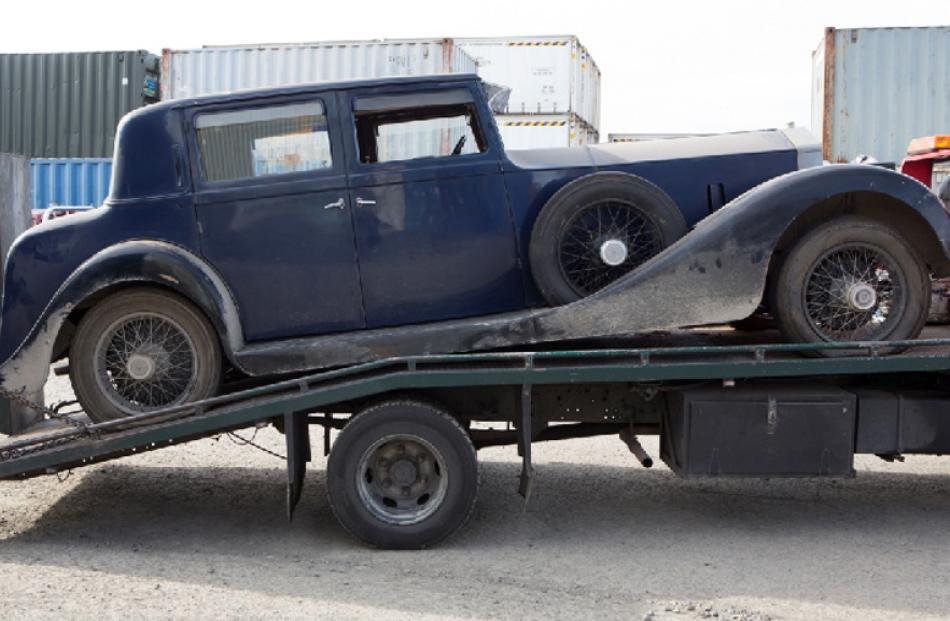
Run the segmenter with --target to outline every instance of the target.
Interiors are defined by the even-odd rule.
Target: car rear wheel
[[[684,235],[688,229],[679,208],[665,192],[645,179],[624,173],[595,173],[571,182],[554,195],[543,208],[533,228],[529,250],[531,270],[538,290],[550,305],[561,305],[594,293],[631,271]]]
[[[890,227],[874,221],[856,217],[837,218],[809,232],[792,248],[780,267],[770,306],[781,330],[788,340],[799,342],[897,341],[917,338],[925,324],[929,305],[930,280],[926,267],[908,242]],[[837,350],[814,350],[815,354],[827,356],[847,355],[852,352]]]
[[[478,482],[476,453],[468,434],[454,418],[445,411],[428,403],[408,400],[393,400],[365,409],[348,422],[333,445],[327,465],[327,482],[329,503],[339,522],[353,535],[372,546],[389,549],[413,549],[429,547],[446,538],[463,526],[472,513],[476,499]]]
[[[103,299],[82,318],[70,348],[70,378],[78,400],[92,420],[102,422],[206,398],[216,394],[221,374],[221,353],[214,330],[202,313],[189,303],[174,295],[154,290],[129,290]]]

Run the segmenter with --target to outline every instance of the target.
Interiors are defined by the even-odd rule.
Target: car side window
[[[194,119],[203,180],[215,182],[326,169],[333,167],[324,105],[318,101],[199,114]]]
[[[357,133],[360,163],[367,164],[437,157],[450,157],[484,152],[487,146],[477,120],[475,105],[468,91],[458,90],[427,95],[405,96],[376,96],[356,99],[354,113]]]

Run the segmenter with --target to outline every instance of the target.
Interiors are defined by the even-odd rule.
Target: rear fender
[[[243,346],[244,342],[237,306],[225,283],[213,269],[193,253],[171,243],[151,240],[135,240],[114,245],[99,252],[80,265],[61,286],[22,342],[0,369],[0,387],[35,395],[45,383],[57,338],[65,322],[73,310],[104,292],[127,285],[148,284],[172,290],[194,303],[204,312],[218,333],[222,347],[229,360],[237,364],[233,354]],[[5,426],[0,420],[0,433]]]

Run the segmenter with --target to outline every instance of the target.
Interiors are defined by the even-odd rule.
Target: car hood
[[[507,151],[507,155],[510,161],[519,168],[534,170],[583,167],[602,167],[625,163],[673,160],[716,156],[798,150],[799,168],[821,165],[821,145],[806,130],[795,128],[788,129],[752,131],[704,136],[662,139],[633,142],[596,144],[582,147],[551,148]]]

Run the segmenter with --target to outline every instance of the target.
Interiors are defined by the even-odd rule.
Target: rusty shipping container
[[[812,55],[811,127],[814,134],[822,138],[824,159],[834,162],[847,162],[860,155],[869,155],[881,161],[900,162],[912,138],[950,131],[950,26],[933,27],[826,29],[825,36]]]

